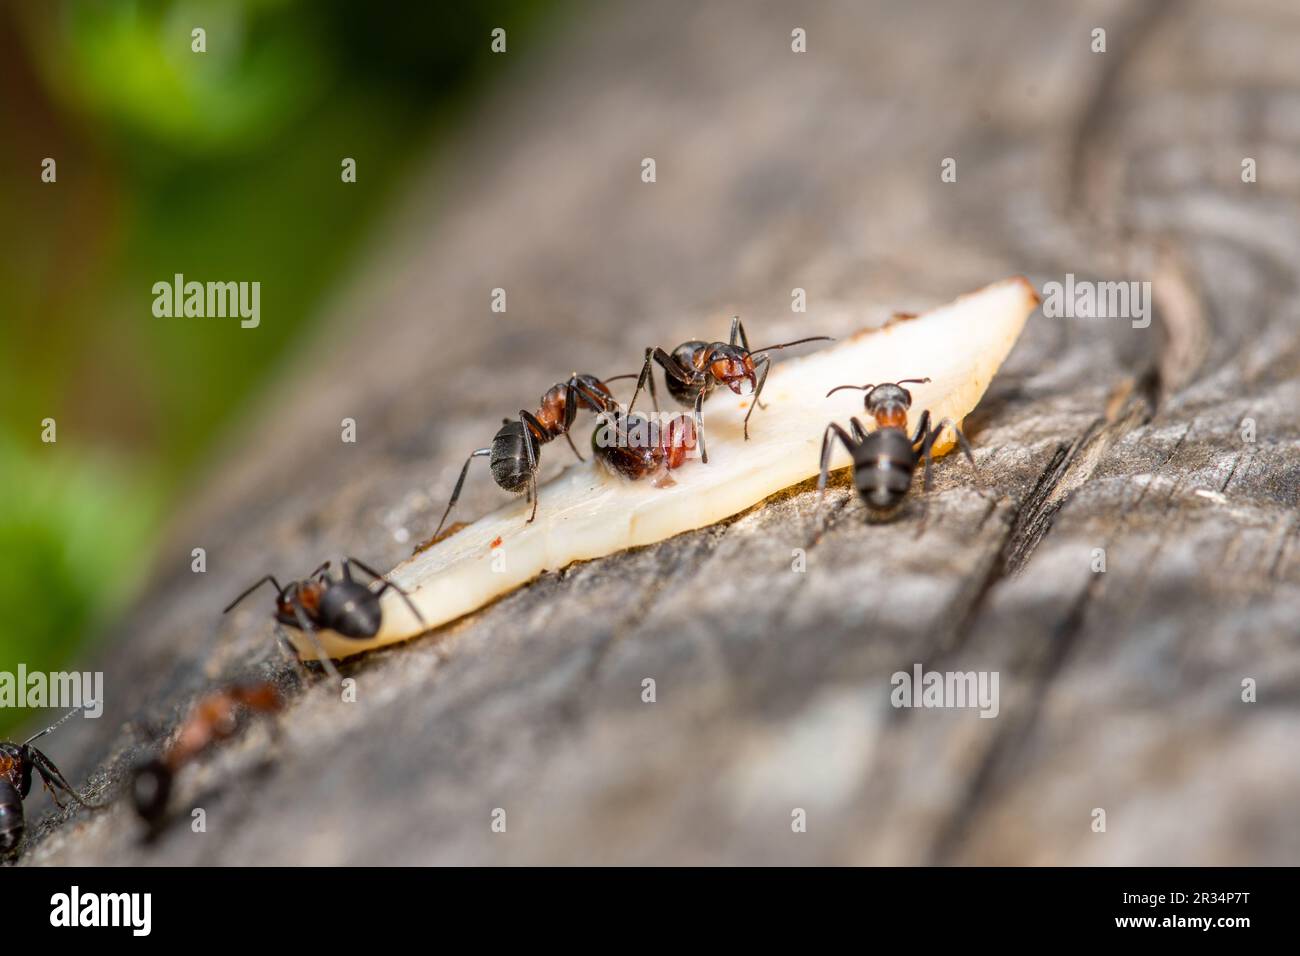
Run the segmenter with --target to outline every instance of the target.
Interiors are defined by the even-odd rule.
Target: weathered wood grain
[[[631,371],[645,346],[722,332],[734,312],[767,335],[843,330],[896,309],[920,309],[1004,275],[1151,280],[1156,312],[1150,329],[1113,319],[1035,318],[968,426],[980,467],[943,460],[923,525],[918,503],[900,523],[869,526],[841,476],[830,530],[793,573],[813,495],[802,485],[726,523],[652,547],[561,570],[438,633],[347,666],[360,700],[346,705],[316,682],[283,717],[277,742],[262,727],[182,780],[209,817],[207,835],[180,825],[153,844],[140,844],[125,807],[45,824],[28,862],[1300,863],[1300,664],[1296,652],[1300,538],[1300,314],[1295,277],[1300,250],[1300,12],[1290,3],[897,3],[634,5],[584,10],[542,49],[513,52],[480,118],[410,194],[370,262],[333,309],[333,333],[238,430],[161,557],[154,583],[103,659],[112,695],[104,721],[68,732],[57,756],[111,793],[128,763],[166,732],[195,689],[251,660],[293,682],[253,615],[220,632],[219,608],[256,573],[299,573],[340,552],[394,565],[433,526],[465,452],[562,374]],[[889,675],[913,666],[1000,672],[1000,716],[891,708]],[[466,514],[492,507],[499,493],[486,479],[468,486]],[[189,548],[208,548],[209,574],[189,574]],[[342,417],[358,420],[358,445],[337,441]],[[808,289],[809,314],[790,314],[791,288]],[[508,313],[488,312],[491,288],[508,289]],[[808,53],[789,52],[794,26],[808,30]],[[1242,157],[1258,160],[1259,182],[1241,182]],[[958,160],[957,183],[939,181],[942,158]],[[808,811],[808,833],[791,833],[792,808]],[[658,182],[639,181],[644,156],[657,159]],[[1241,702],[1242,679],[1258,681],[1258,703]],[[1107,29],[1108,52],[1089,51],[1096,26]],[[507,834],[488,828],[496,807],[508,811]],[[641,702],[642,679],[656,680],[657,703]],[[1094,807],[1107,810],[1107,832],[1092,832]]]

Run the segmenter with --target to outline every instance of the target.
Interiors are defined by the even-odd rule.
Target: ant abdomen
[[[522,492],[527,488],[535,469],[530,467],[526,440],[531,444],[533,462],[540,461],[540,445],[531,435],[527,435],[525,425],[517,420],[512,420],[503,425],[494,436],[491,449],[490,468],[495,482],[504,490],[517,493]]]
[[[319,596],[318,613],[322,625],[350,638],[363,639],[372,637],[378,632],[382,622],[382,611],[378,596],[361,582],[344,580],[324,589]]]
[[[871,432],[854,451],[854,478],[857,491],[868,507],[875,511],[890,511],[900,504],[911,486],[916,456],[908,436],[900,430],[888,428]]]

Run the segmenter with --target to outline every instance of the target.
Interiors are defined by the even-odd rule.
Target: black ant
[[[316,635],[317,630],[332,630],[347,638],[366,639],[375,636],[382,623],[381,595],[390,588],[398,593],[419,621],[423,624],[424,618],[410,599],[408,592],[355,558],[345,558],[342,562],[342,576],[336,580],[329,575],[330,560],[323,563],[305,579],[293,581],[282,587],[273,575],[265,575],[245,590],[222,611],[226,614],[262,585],[269,583],[276,588],[276,623],[301,630],[311,641],[323,666],[332,679],[339,680],[339,675]],[[351,569],[354,564],[381,585],[373,591],[369,585],[353,578]]]
[[[68,781],[48,757],[32,745],[34,741],[52,732],[82,709],[77,707],[54,724],[29,738],[21,744],[10,742],[0,742],[0,855],[9,855],[17,849],[25,831],[25,823],[23,801],[30,792],[33,769],[37,772],[44,786],[60,810],[65,806],[59,798],[59,791],[67,792],[79,805],[94,809]]]
[[[132,776],[132,797],[134,806],[139,816],[154,827],[160,823],[166,811],[175,775],[184,765],[215,744],[233,736],[239,728],[241,712],[274,713],[282,708],[284,702],[273,684],[263,682],[220,689],[204,696],[196,703],[163,757],[153,759],[137,767]]]
[[[474,450],[466,460],[437,529],[427,543],[416,548],[417,552],[438,540],[448,516],[458,500],[471,462],[478,457],[490,456],[490,467],[494,480],[504,490],[516,493],[525,491],[532,506],[529,524],[536,518],[538,498],[537,485],[541,446],[563,435],[579,460],[584,460],[571,439],[570,429],[581,407],[601,414],[614,411],[619,407],[606,383],[635,376],[631,373],[602,380],[590,374],[573,373],[567,381],[555,384],[542,397],[536,414],[520,409],[518,419],[504,419],[490,446]]]
[[[931,490],[932,447],[945,428],[951,427],[963,452],[973,466],[974,460],[969,444],[954,419],[946,418],[931,430],[929,410],[924,411],[914,434],[910,438],[905,430],[913,396],[903,385],[929,383],[929,377],[874,385],[844,385],[831,389],[827,396],[843,389],[865,390],[864,407],[877,426],[870,434],[856,417],[850,419],[851,435],[836,423],[828,424],[823,437],[818,485],[818,509],[822,502],[827,484],[833,437],[838,437],[852,457],[855,487],[870,511],[880,514],[893,512],[910,488],[915,467],[919,461],[924,461],[924,490]]]
[[[592,445],[594,455],[610,470],[628,479],[637,480],[653,474],[655,487],[667,487],[675,483],[668,472],[681,466],[696,446],[696,429],[691,417],[680,413],[664,423],[652,422],[639,414],[616,412],[609,415],[606,421],[593,432]]]
[[[632,400],[628,407],[630,412],[641,389],[648,383],[654,407],[659,410],[651,362],[656,362],[664,369],[666,386],[673,398],[681,405],[694,408],[694,421],[703,463],[708,463],[701,408],[703,402],[718,385],[725,385],[738,395],[746,394],[743,389],[747,382],[754,399],[744,418],[744,438],[748,440],[748,421],[755,408],[761,406],[760,398],[771,364],[770,356],[763,353],[816,341],[830,341],[830,336],[815,336],[756,349],[750,349],[743,323],[734,316],[728,342],[686,341],[669,353],[659,347],[645,348],[645,359]]]

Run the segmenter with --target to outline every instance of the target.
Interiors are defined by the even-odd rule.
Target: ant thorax
[[[565,424],[567,406],[566,395],[566,386],[562,384],[557,384],[547,391],[542,398],[536,416],[549,433],[547,437],[552,437],[560,434]]]
[[[304,610],[310,615],[316,614],[319,608],[320,599],[325,588],[324,583],[317,581],[303,582],[298,591],[298,599]]]

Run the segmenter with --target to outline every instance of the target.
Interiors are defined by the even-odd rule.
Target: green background
[[[67,2],[0,8],[0,542],[0,670],[66,668],[79,646],[110,625],[149,568],[154,540],[223,429],[238,427],[239,417],[293,347],[310,337],[318,306],[342,276],[415,163],[472,120],[473,106],[502,61],[490,51],[492,29],[504,27],[513,53],[555,10],[534,2],[370,4],[328,0],[213,0],[201,2]],[[192,279],[261,281],[261,312],[278,320],[244,331],[236,319],[174,321],[152,317],[152,285],[179,272]],[[341,184],[342,157],[357,159],[357,183]],[[40,182],[43,158],[57,161],[57,183]],[[42,420],[56,419],[57,443],[42,443]],[[0,732],[23,719],[20,711],[0,710]],[[205,28],[207,52],[191,51],[193,28]]]

